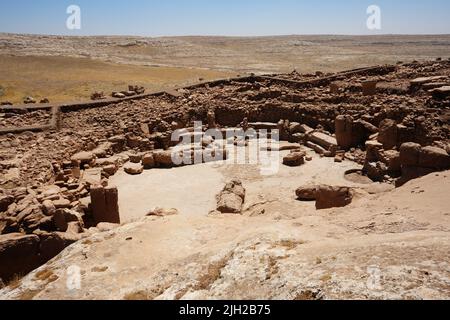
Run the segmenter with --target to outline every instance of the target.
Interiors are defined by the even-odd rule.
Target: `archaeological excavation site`
[[[0,109],[0,299],[146,300],[247,299],[317,300],[350,299],[450,299],[450,105],[450,59],[440,58],[361,68],[335,73],[317,72],[313,73],[249,74],[153,92],[132,84],[127,91],[114,93],[109,97],[102,93],[93,94],[91,101],[70,103],[37,102],[30,98],[22,105],[3,102]]]

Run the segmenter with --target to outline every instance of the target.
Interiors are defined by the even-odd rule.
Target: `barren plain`
[[[301,73],[334,72],[381,64],[392,64],[398,61],[429,60],[448,55],[450,44],[450,36],[310,36],[244,37],[180,37],[158,38],[130,37],[74,37],[0,34],[0,99],[18,103],[22,101],[24,97],[31,96],[36,99],[47,98],[53,102],[59,102],[88,99],[93,91],[107,91],[122,90],[129,82],[144,86],[150,90],[154,91],[173,86],[183,86],[197,82],[201,79],[208,80],[252,73],[261,74],[290,72],[295,69]]]

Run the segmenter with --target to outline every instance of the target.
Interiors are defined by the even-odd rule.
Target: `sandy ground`
[[[254,211],[263,206],[274,213],[281,209],[274,205],[270,205],[281,201],[301,210],[301,208],[312,209],[315,203],[296,202],[292,191],[302,185],[315,184],[343,185],[364,187],[366,186],[350,182],[344,178],[346,171],[362,168],[351,162],[344,162],[336,165],[333,158],[320,158],[314,151],[309,150],[308,155],[314,158],[312,162],[307,162],[304,166],[292,168],[282,165],[282,158],[290,152],[285,150],[278,154],[279,169],[275,174],[267,176],[261,174],[262,170],[262,165],[233,165],[235,152],[230,153],[230,159],[221,164],[213,163],[170,169],[164,169],[148,170],[137,176],[128,175],[122,169],[110,179],[110,184],[118,186],[119,194],[119,203],[122,222],[129,222],[144,217],[148,212],[157,207],[168,209],[175,208],[183,215],[192,216],[204,216],[215,209],[216,202],[215,197],[227,182],[234,178],[241,179],[246,189],[246,209]]]

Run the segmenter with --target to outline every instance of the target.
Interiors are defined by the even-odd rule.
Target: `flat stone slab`
[[[83,171],[82,173],[81,180],[83,182],[85,182],[90,185],[100,185],[101,183],[101,178],[102,168],[91,168],[93,169],[88,169]]]

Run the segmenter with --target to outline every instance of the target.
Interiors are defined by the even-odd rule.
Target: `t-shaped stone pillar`
[[[111,223],[120,224],[120,218],[118,202],[118,191],[116,187],[108,187],[104,188],[103,186],[92,186],[90,192],[92,209],[94,220],[96,224],[103,222]]]

